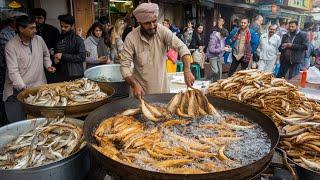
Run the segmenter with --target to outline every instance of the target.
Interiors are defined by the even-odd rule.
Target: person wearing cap
[[[167,28],[162,25],[157,23],[157,20],[159,12],[159,8],[157,4],[153,3],[141,3],[133,12],[133,13],[140,25],[127,36],[124,43],[124,48],[120,55],[120,63],[121,65],[120,69],[123,77],[133,90],[133,95],[137,98],[141,98],[144,94],[167,93],[169,92],[166,70],[166,52],[173,47],[179,54],[184,64],[184,75],[185,81],[188,86],[192,86],[195,79],[190,69],[190,63],[192,60],[190,53],[186,45]],[[132,71],[131,64],[133,62],[134,66]]]

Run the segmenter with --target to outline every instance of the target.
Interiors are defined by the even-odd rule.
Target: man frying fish
[[[192,86],[195,79],[190,70],[190,63],[192,60],[190,53],[186,45],[167,28],[162,25],[157,23],[157,20],[159,12],[159,8],[157,4],[151,3],[142,3],[135,9],[133,13],[140,25],[127,36],[124,43],[124,48],[120,56],[121,72],[123,77],[133,90],[133,95],[137,98],[141,98],[144,94],[167,93],[169,90],[167,81],[166,66],[166,52],[172,48],[178,52],[184,64],[184,73],[185,81],[188,86]],[[132,72],[131,65],[132,61],[134,65],[133,71]]]

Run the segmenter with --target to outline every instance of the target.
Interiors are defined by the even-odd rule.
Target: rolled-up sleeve
[[[176,50],[180,56],[181,57],[183,57],[185,55],[189,55],[191,54],[188,48],[184,43],[183,41],[182,41],[167,28],[161,28],[161,33],[163,33],[166,44],[170,47],[168,48],[172,48]]]
[[[12,81],[13,85],[13,87],[19,90],[25,88],[26,86],[20,74],[18,64],[17,57],[14,46],[11,44],[7,44],[5,47],[5,53],[7,66],[8,74],[9,79]]]
[[[120,70],[123,77],[124,78],[126,78],[132,76],[132,74],[131,65],[133,60],[134,54],[134,46],[131,39],[127,37],[124,43],[122,52],[120,54]]]
[[[48,49],[44,41],[41,37],[39,37],[40,39],[43,51],[43,59],[44,67],[47,68],[52,66],[52,62],[50,58],[50,54]]]

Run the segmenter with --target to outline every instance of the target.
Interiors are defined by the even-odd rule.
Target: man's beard
[[[248,26],[241,26],[242,31],[243,30],[247,29]]]
[[[290,31],[290,33],[295,34],[297,32],[297,28],[296,30]]]
[[[71,30],[69,31],[61,31],[61,34],[67,35],[68,34],[72,31]]]
[[[155,35],[157,30],[157,27],[154,29],[145,30],[141,25],[141,30],[143,34],[149,37],[151,37]]]

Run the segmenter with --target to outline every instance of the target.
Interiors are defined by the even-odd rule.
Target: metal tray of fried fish
[[[106,93],[108,96],[107,98],[97,101],[84,104],[74,105],[68,106],[41,106],[25,103],[24,99],[28,97],[29,95],[30,94],[35,95],[41,88],[48,87],[54,87],[67,85],[65,84],[69,82],[63,82],[65,83],[60,83],[46,84],[41,86],[29,88],[19,93],[17,97],[20,102],[23,106],[24,110],[27,114],[32,116],[35,117],[49,117],[62,116],[64,115],[70,117],[80,117],[88,115],[91,112],[102,105],[108,102],[109,102],[110,97],[114,95],[114,89],[111,87],[101,83],[98,84],[102,92]]]

